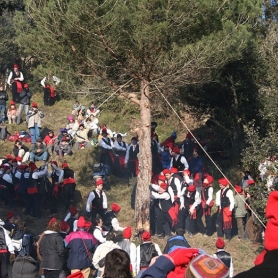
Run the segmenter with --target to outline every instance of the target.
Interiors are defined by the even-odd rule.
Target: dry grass
[[[93,182],[91,177],[93,164],[99,161],[99,147],[93,147],[92,151],[84,150],[74,153],[73,157],[66,157],[67,161],[72,169],[76,172],[77,178],[77,185],[75,199],[75,203],[81,214],[86,215],[85,210],[85,206],[88,194],[94,187]],[[101,110],[103,110],[102,114],[100,118],[100,123],[105,123],[114,131],[125,133],[128,130],[128,136],[126,140],[128,143],[133,134],[132,130],[138,123],[138,108],[122,100],[118,100],[103,106]],[[122,209],[118,216],[119,221],[122,226],[129,226],[134,227],[134,215],[133,211],[130,207],[130,198],[132,190],[132,186],[128,186],[126,180],[122,180],[113,176],[109,176],[109,185],[106,190],[109,206],[112,202],[116,202],[121,205]],[[42,103],[42,96],[35,95],[33,100],[38,102],[41,109],[45,114],[43,121],[43,132],[52,129],[57,133],[59,129],[66,125],[68,116],[71,112],[71,108],[74,101],[61,100],[52,107],[44,107]],[[232,254],[234,263],[235,273],[248,269],[253,266],[253,262],[258,250],[252,249],[248,242],[239,242],[234,238],[226,244],[226,250]],[[29,216],[22,216],[23,220],[27,222],[27,226],[32,233],[37,234],[41,233],[45,228],[49,219],[48,217],[49,213],[47,208],[43,208],[42,219],[38,220]],[[200,247],[212,255],[215,251],[215,245],[216,233],[213,237],[206,238],[198,234],[188,240],[192,247]],[[157,119],[158,125],[157,132],[160,137],[160,141],[163,141],[172,131],[178,127],[177,122],[173,120],[173,123],[164,119]],[[7,142],[0,142],[0,157],[12,152],[13,143]],[[21,124],[20,126],[14,125],[9,126],[8,129],[12,134],[16,131],[27,130],[26,124]],[[163,250],[167,239],[161,240],[153,236],[153,241],[157,242]],[[61,203],[58,218],[63,219],[66,213]],[[1,208],[0,213],[2,220],[6,216],[7,210]],[[22,215],[21,211],[23,207],[17,207],[15,210],[18,215]],[[187,132],[183,131],[178,138],[182,141]],[[89,104],[90,100],[79,100],[83,104]],[[58,161],[60,165],[64,161],[55,157],[54,159]],[[132,185],[136,181],[132,181]],[[112,108],[115,104],[115,109]],[[138,243],[137,239],[134,240]]]

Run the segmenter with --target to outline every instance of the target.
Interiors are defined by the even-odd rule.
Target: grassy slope
[[[92,165],[98,161],[99,155],[99,151],[95,146],[92,151],[83,150],[74,153],[73,157],[68,157],[67,161],[72,169],[77,173],[77,190],[75,200],[77,206],[81,214],[85,215],[85,205],[88,194],[94,187],[91,177],[92,170]],[[107,104],[103,105],[101,110],[103,110],[102,114],[100,118],[100,123],[105,123],[113,130],[124,133],[128,131],[127,142],[134,135],[133,131],[138,123],[139,112],[137,108],[122,100],[114,100]],[[111,176],[109,177],[111,188],[106,190],[109,204],[116,202],[120,204],[122,208],[118,218],[122,226],[130,225],[133,228],[133,212],[130,208],[130,198],[132,187],[127,187],[127,182]],[[64,127],[67,121],[67,116],[70,114],[73,101],[69,101],[63,100],[57,103],[52,107],[44,107],[42,103],[42,95],[35,95],[32,101],[37,101],[45,115],[43,122],[43,130],[48,129],[52,129],[57,133],[60,127]],[[245,270],[253,266],[254,259],[259,250],[252,249],[249,243],[238,242],[234,237],[226,246],[226,250],[232,254],[234,263],[235,273]],[[216,233],[213,237],[207,238],[198,235],[188,239],[189,243],[193,246],[202,248],[211,254],[215,252],[215,247]],[[27,222],[28,227],[33,233],[38,234],[43,231],[47,224],[49,212],[44,208],[42,220],[36,220],[28,216],[21,217]],[[161,140],[165,139],[173,130],[178,128],[179,124],[176,120],[170,122],[166,119],[158,119],[159,126],[157,130]],[[0,142],[0,156],[4,156],[8,153],[12,152],[13,143],[7,142]],[[17,130],[26,130],[26,124],[21,124],[20,126],[14,125],[9,126],[8,129],[12,134]],[[167,239],[161,240],[153,237],[153,240],[158,243],[163,248]],[[58,217],[63,219],[65,212],[61,206]],[[1,208],[0,211],[2,219],[5,217],[7,211]],[[80,99],[80,102],[87,105],[91,100]],[[16,211],[19,215],[22,208],[17,208]],[[54,159],[59,161],[60,166],[62,161],[55,157]],[[184,138],[186,132],[183,133],[180,139]]]

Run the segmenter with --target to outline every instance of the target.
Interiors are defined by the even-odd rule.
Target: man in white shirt
[[[10,73],[7,80],[8,85],[12,86],[12,97],[13,101],[17,102],[18,100],[18,92],[19,94],[22,90],[23,91],[22,83],[20,82],[24,81],[24,79],[23,75],[21,71],[19,71],[19,66],[16,64],[15,64],[12,71]]]
[[[178,147],[174,147],[171,152],[172,158],[170,164],[170,168],[173,167],[178,169],[178,171],[181,171],[189,169],[189,166],[187,161],[185,157],[181,155],[180,154],[180,149]]]
[[[173,173],[169,170],[168,169],[164,169],[163,172],[167,180],[168,184],[168,191],[171,197],[172,204],[177,198],[180,198],[181,194],[181,182],[179,178]]]
[[[224,238],[224,234],[226,239],[229,240],[231,239],[232,221],[232,214],[234,207],[234,196],[232,190],[229,189],[229,182],[226,178],[222,178],[218,180],[218,181],[220,188],[220,189],[216,194],[216,205],[219,208],[216,223],[216,229],[218,237]]]
[[[114,173],[119,177],[124,177],[125,175],[125,161],[126,153],[128,148],[128,144],[122,140],[122,136],[121,134],[117,134],[117,139],[114,143],[113,150],[114,148]]]
[[[95,226],[93,233],[94,237],[97,239],[100,244],[105,242],[106,240],[106,239],[103,235],[103,229],[102,231],[103,222],[101,218],[97,216],[93,221],[93,223],[92,221],[94,228]]]
[[[89,194],[86,206],[86,209],[88,217],[91,217],[92,221],[96,218],[96,217],[98,213],[101,217],[103,219],[107,210],[107,198],[105,193],[103,190],[103,181],[102,179],[98,179],[96,182],[96,189],[90,192],[90,194]]]

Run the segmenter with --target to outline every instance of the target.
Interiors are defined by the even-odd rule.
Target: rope
[[[233,186],[229,180],[217,165],[211,157],[199,142],[191,131],[181,118],[176,111],[169,102],[161,91],[157,86],[156,83],[153,83],[158,92],[159,92],[165,101],[169,106],[174,113],[184,126],[187,130],[192,136],[199,146],[204,152],[213,164],[221,174],[222,176],[228,180],[230,186],[235,190],[234,186]],[[266,228],[264,224],[256,213],[249,205],[241,195],[239,195],[240,197],[244,202],[250,210],[262,225],[265,229]]]

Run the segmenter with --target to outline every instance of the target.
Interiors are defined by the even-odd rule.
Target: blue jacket
[[[161,157],[162,167],[164,169],[169,169],[170,167],[171,155],[169,151],[164,151],[161,153]]]
[[[196,173],[201,173],[202,171],[203,164],[202,159],[202,158],[199,154],[195,159],[193,156],[189,159],[189,169],[191,173],[193,176],[193,178]]]

